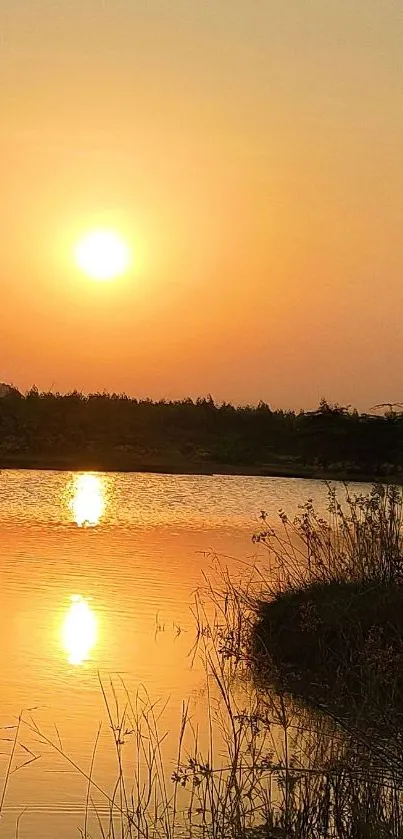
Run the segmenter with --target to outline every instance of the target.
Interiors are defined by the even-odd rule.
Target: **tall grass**
[[[261,513],[262,528],[253,538],[255,543],[264,545],[269,551],[269,566],[266,570],[266,580],[272,594],[316,583],[371,581],[401,584],[403,568],[403,489],[394,485],[386,486],[376,484],[369,495],[361,494],[353,495],[346,484],[344,498],[340,499],[336,489],[328,483],[328,505],[326,517],[317,513],[311,501],[302,506],[298,515],[292,519],[281,509],[275,527],[269,522],[265,512]]]
[[[323,717],[302,712],[289,697],[283,694],[260,696],[248,686],[243,690],[235,687],[219,654],[211,648],[208,652],[211,667],[205,721],[197,723],[188,704],[184,706],[178,730],[176,759],[163,747],[168,733],[161,728],[163,707],[154,703],[143,693],[131,698],[119,677],[101,684],[105,705],[105,713],[116,755],[116,776],[108,790],[102,790],[97,781],[97,735],[87,772],[61,747],[58,737],[46,736],[30,717],[21,721],[43,744],[54,749],[85,779],[88,789],[81,833],[84,839],[180,839],[186,837],[221,839],[282,839],[294,837],[300,839],[348,839],[403,836],[403,792],[393,773],[381,773],[369,756]],[[202,746],[200,724],[208,731],[207,744]],[[107,816],[99,803],[100,795],[107,804]]]

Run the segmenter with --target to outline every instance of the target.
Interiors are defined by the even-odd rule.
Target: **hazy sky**
[[[312,407],[322,397],[367,408],[377,402],[403,400],[403,212],[403,4],[399,0],[36,0],[0,0],[1,303],[0,312],[0,381],[11,381],[24,390],[34,382],[41,388],[125,391],[138,396],[167,397],[206,394],[238,402],[265,400],[276,407]],[[127,239],[136,257],[128,275],[110,283],[95,283],[78,273],[71,252],[79,235],[98,227],[112,227]]]

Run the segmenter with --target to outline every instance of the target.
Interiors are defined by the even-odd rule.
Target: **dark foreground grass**
[[[165,733],[161,727],[160,707],[144,696],[129,697],[123,683],[117,679],[101,685],[107,718],[116,754],[116,775],[107,789],[100,786],[97,772],[99,731],[95,738],[94,749],[83,768],[63,745],[59,732],[42,732],[29,715],[21,717],[13,743],[17,745],[28,732],[34,736],[37,752],[42,747],[54,750],[83,781],[83,812],[77,835],[85,839],[229,839],[403,839],[403,796],[399,779],[391,772],[380,773],[377,765],[359,748],[322,718],[300,713],[284,695],[240,697],[230,685],[218,659],[211,661],[213,677],[220,696],[220,703],[211,694],[204,728],[210,732],[207,745],[202,746],[188,706],[184,706],[181,724],[178,729],[177,756],[173,760],[164,750]],[[15,836],[29,836],[29,811],[17,823]],[[7,780],[11,780],[16,749],[12,749]]]

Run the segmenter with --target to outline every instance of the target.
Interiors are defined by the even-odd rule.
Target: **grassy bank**
[[[400,741],[403,734],[403,546],[402,538],[403,500],[401,489],[374,487],[372,495],[352,498],[348,493],[343,506],[332,489],[329,495],[329,519],[319,518],[309,503],[292,523],[281,513],[281,532],[266,526],[256,538],[268,548],[277,565],[277,575],[270,589],[255,605],[255,621],[250,641],[250,649],[257,678],[263,683],[274,682],[304,702],[323,710],[361,737],[372,738],[373,750],[387,755],[386,761],[403,769]]]
[[[403,719],[403,592],[400,586],[365,581],[349,582],[314,583],[302,589],[281,593],[270,603],[261,604],[255,634],[255,656],[260,662],[260,677],[264,675],[264,660],[270,658],[269,675],[274,667],[283,685],[303,700],[324,708],[334,715],[362,728],[381,730],[391,738],[400,730]]]

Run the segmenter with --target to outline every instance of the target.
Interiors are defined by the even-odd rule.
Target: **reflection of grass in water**
[[[243,661],[235,662],[222,642],[227,625],[225,611],[212,622],[204,622],[205,613],[199,603],[199,650],[206,664],[207,715],[204,726],[208,733],[207,746],[189,704],[184,705],[177,740],[177,752],[175,760],[162,727],[163,706],[152,703],[144,690],[131,697],[120,677],[100,682],[108,724],[115,749],[116,777],[109,789],[102,789],[97,779],[97,752],[100,741],[98,731],[88,769],[83,768],[67,753],[57,732],[51,736],[40,730],[31,718],[23,716],[22,723],[42,744],[62,756],[86,782],[82,837],[171,839],[189,837],[282,837],[358,839],[403,835],[401,797],[398,779],[392,772],[382,774],[368,752],[342,734],[322,716],[303,712],[286,694],[259,694],[248,681],[241,688],[236,682],[236,670],[243,677]]]
[[[361,736],[363,730],[336,719],[302,708],[281,686],[281,674],[277,668],[277,689],[256,690],[250,679],[251,656],[255,651],[251,644],[257,611],[268,590],[265,576],[250,569],[248,581],[242,585],[227,577],[221,578],[222,590],[216,593],[211,582],[207,596],[209,603],[200,595],[196,601],[197,649],[205,665],[207,710],[203,724],[185,703],[178,732],[175,761],[162,725],[163,707],[150,701],[144,689],[132,698],[120,678],[99,681],[116,758],[116,779],[108,791],[97,781],[97,752],[100,747],[99,731],[87,771],[68,755],[59,737],[41,732],[33,720],[24,714],[15,739],[24,725],[43,744],[64,757],[86,783],[82,837],[171,839],[195,836],[216,839],[277,836],[304,839],[374,839],[380,837],[403,837],[402,762],[399,737],[395,742],[393,756],[385,749],[380,761],[378,748],[383,737],[372,720],[371,738]],[[332,500],[331,515],[342,516],[339,531],[329,532],[310,509],[301,515],[300,544],[290,540],[288,556],[280,547],[276,559],[284,606],[288,596],[288,613],[295,615],[295,591],[307,592],[309,583],[315,583],[320,603],[324,603],[324,586],[341,592],[343,583],[362,596],[363,571],[374,584],[377,552],[383,546],[377,584],[387,588],[400,584],[397,516],[388,516],[388,500],[378,491],[371,501],[371,511],[360,501],[361,519],[348,521]],[[348,656],[355,632],[342,624]],[[306,562],[298,564],[301,545],[311,549]],[[336,617],[346,605],[344,595],[339,602],[333,598]],[[12,750],[5,789],[14,767]],[[365,608],[359,625],[363,628],[367,613]],[[287,534],[290,525],[283,519],[282,525]],[[284,594],[292,582],[294,591]],[[322,618],[331,614],[326,606]],[[211,618],[211,600],[216,610]]]
[[[400,586],[369,581],[349,582],[315,583],[300,589],[282,592],[271,601],[260,605],[259,618],[254,631],[254,652],[259,679],[265,680],[265,669],[270,680],[275,666],[281,683],[301,698],[321,705],[363,731],[380,730],[392,740],[402,726],[403,700],[403,591]]]

